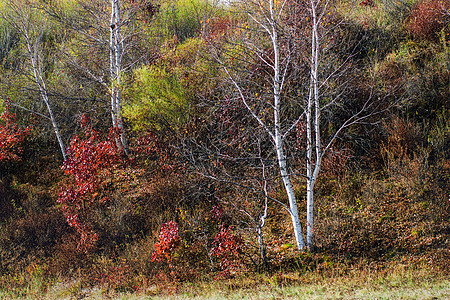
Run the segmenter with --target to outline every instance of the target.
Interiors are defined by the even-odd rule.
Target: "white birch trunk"
[[[43,79],[41,67],[39,61],[39,56],[37,47],[39,42],[37,37],[33,44],[29,36],[28,27],[26,23],[22,32],[26,42],[31,64],[33,71],[34,77],[39,89],[40,94],[46,106],[52,126],[59,144],[62,155],[64,160],[66,160],[66,152],[64,143],[62,138],[55,118],[51,106],[48,96],[45,80]]]
[[[260,217],[259,224],[257,219],[256,231],[258,239],[258,242],[261,258],[264,266],[266,269],[267,265],[266,248],[264,242],[263,229],[265,225],[268,214],[268,192],[267,188],[266,167],[264,161],[261,156],[261,152],[260,141],[258,143],[259,152],[259,156],[262,167],[263,182],[264,198],[264,209],[263,213]]]
[[[311,67],[310,86],[307,111],[307,226],[307,245],[309,249],[312,249],[314,241],[314,186],[320,169],[321,161],[321,147],[320,124],[320,111],[319,94],[318,77],[319,55],[319,47],[318,24],[316,9],[317,3],[313,0],[311,0],[311,14],[312,20],[311,43]],[[316,151],[312,151],[314,147]]]
[[[120,32],[121,23],[120,16],[120,0],[111,0],[111,10],[110,33],[110,75],[112,83],[111,92],[111,107],[112,125],[119,130],[119,136],[116,140],[116,143],[120,151],[128,154],[128,148],[122,120],[121,104],[121,92],[120,88],[121,83],[120,76],[122,65],[123,43],[121,39]]]
[[[288,198],[296,244],[299,250],[303,249],[305,245],[298,213],[297,201],[291,180],[288,172],[287,165],[286,155],[284,154],[280,115],[281,107],[281,74],[280,57],[278,39],[278,33],[277,22],[274,10],[274,1],[272,0],[270,2],[271,23],[272,31],[271,35],[274,54],[274,78],[273,82],[274,110],[274,135],[277,158],[280,170],[280,174],[282,178],[283,182]]]
[[[285,156],[283,152],[282,144],[276,145],[277,155],[278,163],[279,161],[280,172],[286,192],[287,192],[292,222],[296,243],[298,250],[302,250],[305,246],[301,225],[299,218],[296,198],[292,184],[286,166],[286,160]]]
[[[64,143],[60,133],[59,128],[50,103],[44,78],[42,74],[41,63],[39,53],[39,49],[41,41],[41,32],[36,29],[36,25],[33,21],[31,13],[30,7],[22,7],[18,5],[13,1],[8,1],[7,3],[12,9],[12,14],[4,16],[6,21],[14,27],[21,35],[25,40],[27,50],[33,73],[34,80],[38,87],[40,95],[47,109],[49,116],[38,114],[50,120],[59,145],[64,160],[66,160],[66,152]],[[21,106],[17,105],[15,106],[22,108]],[[30,37],[30,29],[32,31]]]
[[[280,15],[285,3],[280,5],[276,9],[274,0],[269,0],[269,12],[264,11],[262,3],[257,4],[262,13],[252,14],[256,12],[252,9],[249,9],[249,17],[265,31],[270,37],[274,54],[273,62],[264,58],[258,53],[259,49],[256,48],[255,54],[273,70],[272,84],[273,92],[273,107],[274,127],[272,131],[267,124],[263,121],[253,109],[248,101],[241,85],[234,78],[229,69],[218,56],[216,58],[222,65],[225,72],[239,93],[239,97],[252,116],[272,139],[274,143],[277,161],[281,178],[288,197],[289,207],[285,206],[291,216],[294,234],[298,250],[305,249],[305,243],[298,212],[297,201],[291,179],[291,175],[288,170],[288,163],[284,148],[284,140],[290,129],[283,133],[283,120],[281,119],[282,95],[283,85],[286,74],[287,66],[289,59],[286,57],[282,63],[280,59],[280,47],[278,37],[279,30],[277,20]],[[258,236],[261,237],[260,242],[262,246],[262,235],[257,227]],[[260,223],[264,224],[263,218]]]
[[[311,78],[309,94],[306,112],[306,134],[307,138],[306,159],[306,164],[307,168],[306,172],[307,188],[307,225],[306,223],[307,231],[307,244],[309,248],[312,240],[313,224],[314,199],[313,192],[314,184],[312,180],[314,163],[313,160],[313,137],[312,133],[313,129],[312,119],[313,99],[313,73],[311,73]]]

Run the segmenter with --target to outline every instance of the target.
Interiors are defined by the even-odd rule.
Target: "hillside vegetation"
[[[121,20],[111,21],[111,2],[90,0],[4,1],[0,3],[0,98],[2,114],[0,120],[0,297],[112,297],[116,294],[174,296],[199,297],[207,284],[213,297],[221,298],[213,291],[262,289],[260,294],[289,299],[311,292],[319,299],[331,290],[336,297],[371,298],[377,288],[410,290],[417,286],[445,286],[430,296],[448,297],[448,281],[441,280],[450,274],[450,0],[330,1],[318,4],[315,0],[261,1],[242,0],[220,3],[196,0],[119,0]],[[293,214],[296,202],[306,244],[301,248]],[[402,298],[393,292],[385,297]]]

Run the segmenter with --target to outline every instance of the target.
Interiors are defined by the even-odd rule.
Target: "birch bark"
[[[45,80],[43,79],[41,66],[39,62],[37,49],[36,48],[36,44],[34,47],[31,45],[27,30],[25,30],[25,35],[27,43],[27,49],[29,53],[30,61],[32,66],[34,77],[39,89],[40,94],[46,106],[52,126],[59,144],[62,156],[65,161],[66,159],[66,153],[65,146],[60,133],[58,125],[54,116],[53,112],[48,95]]]
[[[282,137],[283,135],[281,125],[282,121],[280,117],[281,107],[282,77],[281,73],[279,41],[278,38],[278,22],[273,0],[270,0],[270,20],[272,44],[274,55],[274,59],[273,70],[274,68],[273,85],[274,111],[274,139],[278,163],[279,165],[280,173],[288,198],[293,228],[297,247],[299,250],[303,249],[305,245],[298,213],[297,201],[287,166],[287,160],[283,148],[284,145]]]
[[[319,57],[320,46],[319,42],[317,9],[317,3],[315,0],[311,0],[311,16],[312,20],[311,41],[311,67],[310,86],[307,113],[307,197],[307,246],[311,249],[313,245],[314,233],[314,186],[320,169],[321,161],[321,148],[320,125],[320,110],[318,77]]]
[[[57,139],[63,159],[66,160],[66,150],[64,142],[60,133],[59,127],[57,122],[49,99],[47,87],[44,77],[42,67],[41,47],[44,31],[44,29],[33,23],[43,22],[40,20],[33,20],[32,17],[31,7],[21,7],[12,1],[8,1],[9,5],[12,9],[13,15],[8,16],[7,20],[21,35],[25,42],[26,49],[32,72],[33,79],[38,87],[39,93],[44,103],[48,113],[47,119],[51,122],[53,130]]]
[[[121,108],[122,104],[121,85],[121,79],[123,51],[123,41],[120,32],[121,25],[120,10],[120,0],[111,0],[111,10],[110,33],[110,75],[112,83],[111,92],[111,114],[113,127],[118,129],[119,133],[116,139],[116,143],[120,151],[128,154],[128,146],[124,130],[122,114]]]

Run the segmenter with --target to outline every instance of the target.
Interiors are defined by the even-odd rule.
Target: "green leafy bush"
[[[188,121],[191,114],[190,110],[192,102],[200,95],[209,92],[211,84],[208,79],[211,74],[209,66],[200,54],[204,46],[204,41],[198,38],[191,38],[181,43],[176,39],[169,40],[163,45],[159,58],[154,64],[142,67],[134,71],[133,81],[130,88],[126,90],[128,101],[124,107],[124,114],[133,124],[135,130],[171,128],[176,128]]]
[[[166,72],[165,68],[156,66],[144,66],[134,72],[135,80],[129,92],[132,100],[125,105],[124,110],[124,115],[133,122],[135,129],[141,129],[145,127],[155,127],[159,129],[162,123],[170,123],[181,124],[185,117],[184,111],[188,105],[184,95],[185,93],[180,83],[174,75]]]

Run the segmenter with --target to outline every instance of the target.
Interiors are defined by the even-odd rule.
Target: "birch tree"
[[[300,250],[305,248],[305,242],[300,221],[296,197],[290,174],[287,156],[285,150],[285,139],[287,135],[296,125],[292,124],[289,129],[282,116],[283,102],[285,82],[290,62],[290,54],[282,50],[281,27],[280,20],[287,1],[277,2],[273,0],[267,1],[257,1],[243,1],[235,4],[239,6],[238,10],[245,12],[248,18],[237,31],[241,31],[241,41],[236,41],[238,48],[245,48],[244,52],[260,61],[262,68],[266,69],[264,81],[260,87],[267,87],[269,91],[260,91],[260,95],[265,93],[264,104],[247,92],[247,84],[229,63],[223,59],[222,54],[218,51],[214,52],[215,58],[220,64],[230,83],[234,88],[237,96],[244,108],[270,139],[273,145],[279,174],[288,198],[288,206],[285,207],[290,214],[297,248]],[[268,113],[273,116],[267,117]],[[247,29],[251,30],[247,34]],[[260,40],[255,42],[255,38]],[[260,102],[257,106],[255,102]]]
[[[330,8],[331,1],[308,0],[308,15],[310,19],[310,26],[309,44],[310,54],[305,61],[309,61],[309,82],[308,95],[305,107],[306,125],[306,203],[307,207],[306,234],[306,244],[311,250],[314,245],[314,219],[315,201],[314,191],[322,166],[324,159],[338,138],[342,136],[348,127],[359,124],[370,125],[377,123],[376,116],[384,111],[382,101],[374,101],[374,85],[369,81],[366,86],[365,99],[358,99],[358,105],[347,112],[344,102],[350,91],[344,86],[348,85],[347,78],[365,74],[367,70],[351,70],[356,67],[351,63],[362,41],[358,41],[350,45],[346,45],[341,41],[335,41],[347,20],[337,17],[337,12]],[[325,130],[329,123],[323,114],[338,111],[345,117],[335,124],[335,130]],[[340,50],[332,50],[338,46]]]
[[[112,81],[110,90],[111,98],[111,107],[112,125],[119,130],[119,138],[117,141],[118,148],[126,153],[128,152],[128,148],[123,125],[121,106],[122,107],[121,83],[122,61],[123,59],[124,41],[121,35],[121,28],[123,24],[121,19],[120,2],[119,0],[111,0],[111,9],[110,32],[109,48],[110,62],[110,76]]]
[[[21,36],[26,53],[27,59],[29,63],[30,76],[37,87],[41,98],[47,110],[47,115],[36,113],[49,120],[51,124],[56,137],[64,160],[66,159],[66,151],[64,142],[62,137],[60,131],[50,99],[44,72],[44,66],[45,62],[43,53],[44,49],[44,41],[46,32],[49,28],[45,18],[41,11],[35,7],[36,3],[26,4],[13,1],[8,1],[8,10],[4,16],[9,24]],[[11,105],[30,111],[32,111],[15,103]]]
[[[260,194],[280,204],[290,214],[296,245],[299,250],[314,247],[314,190],[324,159],[338,138],[350,126],[362,123],[369,123],[379,111],[379,105],[372,99],[370,83],[365,89],[369,90],[362,99],[355,101],[358,105],[349,109],[348,80],[347,74],[353,67],[354,54],[359,46],[357,40],[349,45],[339,44],[339,31],[345,22],[334,15],[335,11],[330,11],[328,1],[309,0],[305,1],[274,1],[245,0],[234,2],[239,22],[224,44],[211,41],[211,53],[222,69],[224,76],[222,102],[213,105],[218,111],[230,102],[239,117],[234,120],[238,125],[226,125],[224,131],[229,132],[236,126],[241,128],[233,134],[235,141],[226,133],[223,139],[238,148],[245,144],[246,150],[232,154],[219,145],[221,136],[204,141],[200,148],[204,147],[208,158],[232,161],[251,167],[249,173],[264,170],[254,185],[239,183],[239,177],[231,175],[230,168],[221,172],[222,178],[203,166],[201,173],[212,178],[233,184]],[[306,180],[306,240],[302,231],[295,185]],[[262,182],[276,184],[279,178],[287,197],[287,206],[273,195]],[[292,140],[302,126],[305,132],[305,150],[297,150]],[[264,147],[261,155],[256,155],[257,148],[254,142],[257,136],[266,136],[267,140],[258,144]],[[343,118],[332,124],[324,116],[337,113]],[[198,164],[201,159],[193,154],[190,160]],[[216,121],[229,122],[227,118],[218,117]],[[220,168],[209,165],[214,171]],[[243,134],[240,130],[248,132]]]
[[[49,14],[67,28],[72,31],[73,35],[72,41],[63,45],[62,50],[65,54],[68,64],[82,72],[88,78],[103,89],[109,97],[109,109],[111,117],[112,126],[118,130],[117,146],[123,152],[128,153],[128,147],[123,120],[122,111],[123,99],[122,94],[124,73],[131,69],[140,60],[132,55],[135,48],[135,41],[138,31],[136,23],[140,15],[146,21],[151,20],[156,8],[147,1],[137,1],[123,2],[119,0],[102,1],[96,0],[81,0],[74,3],[69,14],[62,5],[55,4],[49,8]]]
[[[223,35],[212,34],[213,40],[206,38],[210,46],[210,54],[221,69],[220,100],[205,101],[211,106],[210,116],[207,121],[197,125],[196,136],[183,138],[185,155],[198,172],[204,176],[234,187],[233,195],[239,191],[243,194],[240,200],[226,192],[228,200],[223,200],[238,213],[248,220],[257,237],[260,256],[265,264],[264,228],[268,214],[268,202],[272,201],[283,207],[290,214],[297,249],[304,249],[305,245],[289,163],[285,142],[288,132],[296,127],[291,123],[292,128],[287,130],[285,103],[286,99],[285,85],[290,63],[290,56],[283,44],[284,37],[280,37],[281,25],[279,21],[283,12],[284,4],[272,1],[243,1],[235,2],[229,8],[236,13],[233,19],[220,27],[230,29]],[[278,185],[279,178],[289,200],[287,205],[273,195]]]

